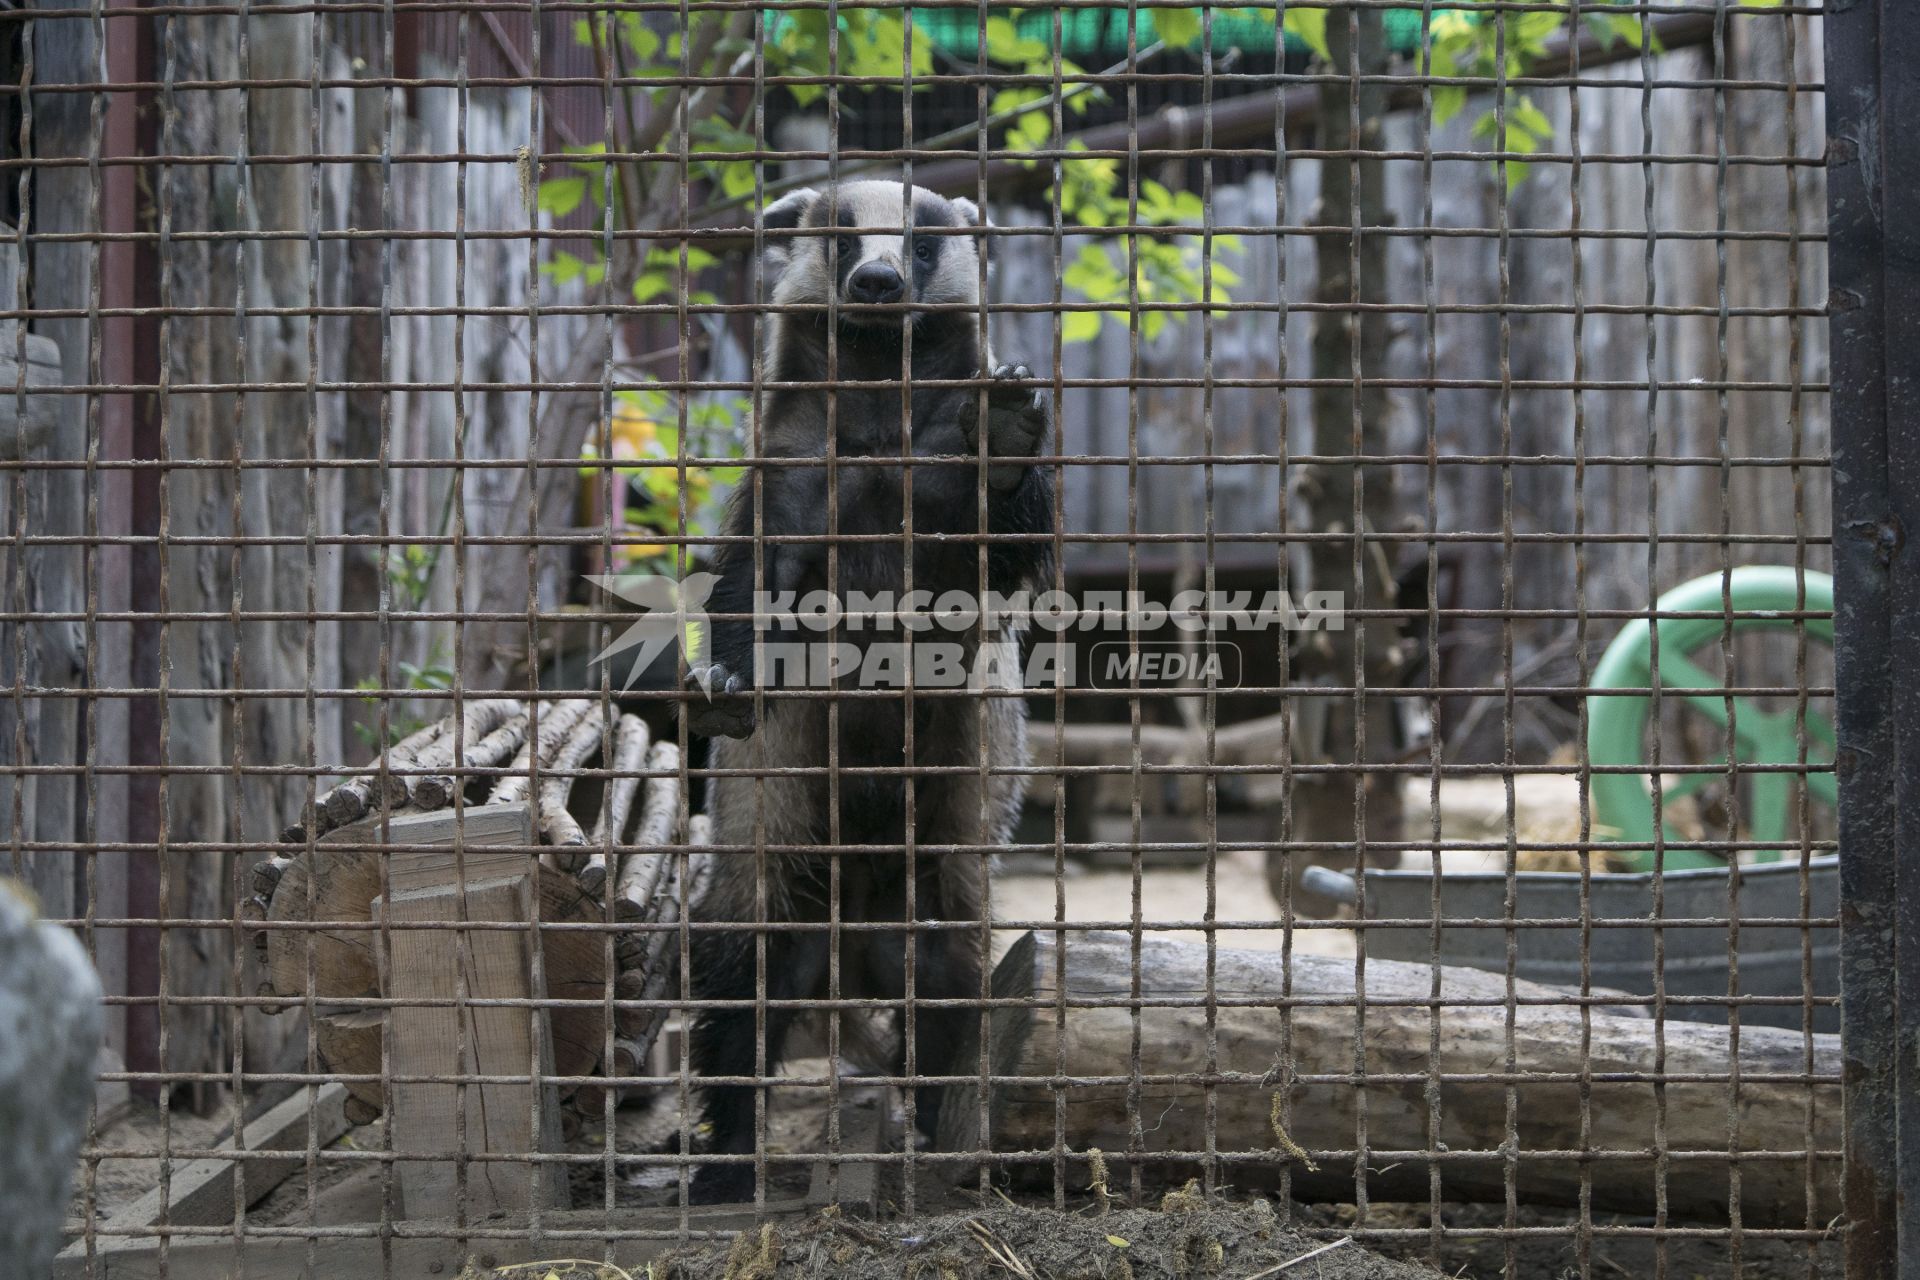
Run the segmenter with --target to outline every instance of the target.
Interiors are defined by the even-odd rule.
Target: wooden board
[[[381,820],[369,819],[331,832],[317,843],[311,860],[296,856],[277,885],[266,918],[271,922],[321,922],[315,929],[268,929],[267,975],[275,992],[297,1001],[307,989],[308,949],[312,954],[316,1044],[329,1067],[343,1074],[380,1074],[383,1014],[363,1002],[379,993],[379,931],[362,928],[327,928],[331,924],[365,925],[373,920],[372,902],[389,888],[416,887],[453,864],[453,856],[432,851],[381,855]],[[534,842],[527,805],[511,804],[468,807],[462,814],[460,850],[470,886],[480,875],[527,867],[531,858],[522,850]],[[549,999],[593,1000],[602,997],[605,972],[602,940],[596,933],[544,933],[542,943]],[[565,1075],[590,1075],[603,1047],[603,1009],[581,1006],[556,1010],[552,1017],[555,1073]],[[546,922],[597,922],[603,919],[601,906],[581,890],[573,878],[550,868],[541,868],[540,919]],[[393,815],[385,840],[391,844],[454,847],[457,828],[451,811]],[[354,1096],[375,1107],[384,1106],[378,1081],[355,1081],[347,1085]]]
[[[244,1179],[244,1201],[250,1206],[304,1166],[310,1127],[316,1147],[326,1148],[349,1129],[343,1110],[348,1091],[338,1083],[322,1085],[311,1097],[304,1087],[243,1127],[239,1144],[230,1140],[221,1146],[249,1152],[288,1152],[286,1158],[262,1159],[211,1158],[182,1162],[173,1169],[164,1200],[158,1185],[119,1211],[97,1229],[95,1251],[133,1249],[152,1246],[153,1238],[128,1234],[163,1222],[178,1226],[205,1226],[232,1222],[235,1209],[235,1172]],[[85,1258],[85,1240],[67,1246],[60,1259]]]
[[[98,1254],[93,1260],[63,1255],[53,1270],[52,1280],[237,1280],[339,1280],[343,1277],[457,1277],[469,1259],[480,1276],[511,1263],[563,1257],[597,1257],[608,1242],[628,1270],[681,1244],[682,1211],[676,1208],[636,1210],[574,1210],[542,1214],[540,1234],[523,1215],[484,1223],[491,1237],[477,1240],[451,1222],[408,1222],[406,1236],[377,1237],[378,1224],[367,1224],[365,1237],[330,1237],[313,1242],[294,1236],[248,1237],[237,1251],[232,1238],[172,1241],[162,1266],[157,1240],[144,1241],[143,1247]],[[803,1200],[770,1201],[761,1215],[751,1206],[694,1206],[685,1211],[684,1228],[690,1234],[739,1232],[766,1220],[777,1220],[807,1212]],[[572,1233],[557,1240],[550,1233]]]
[[[469,1218],[568,1205],[565,1167],[521,1161],[470,1161],[468,1153],[515,1156],[560,1151],[558,1090],[550,1084],[539,1087],[539,1130],[535,1130],[533,1084],[396,1082],[389,1111],[395,1153],[454,1158],[401,1160],[397,1167],[403,1210],[410,1217],[451,1217],[464,1206]],[[458,920],[458,891],[432,868],[417,862],[404,873],[395,866],[395,894],[374,904],[390,925],[391,964],[383,990],[394,1000],[539,999],[527,933],[492,929],[409,929],[406,925]],[[392,1075],[485,1076],[551,1072],[550,1013],[521,1007],[432,1005],[391,1009]],[[513,875],[466,882],[465,907],[469,922],[527,922],[532,914],[532,878],[523,863]],[[429,878],[443,882],[399,888]]]
[[[892,1086],[862,1083],[856,1078],[843,1078],[840,1083],[838,1160],[815,1162],[806,1203],[816,1209],[835,1204],[845,1213],[872,1218],[879,1209],[880,1164],[848,1159],[859,1154],[888,1152]],[[824,1123],[816,1148],[822,1155],[829,1153],[828,1137]]]

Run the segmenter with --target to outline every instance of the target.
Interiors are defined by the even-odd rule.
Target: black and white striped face
[[[980,251],[976,236],[961,234],[915,234],[921,228],[972,228],[981,225],[976,205],[964,199],[949,199],[919,187],[911,188],[911,232],[901,234],[908,223],[900,181],[853,181],[822,192],[807,189],[791,193],[765,209],[764,224],[768,230],[838,229],[836,234],[785,236],[769,241],[766,262],[774,281],[770,300],[781,305],[838,304],[841,324],[900,324],[902,305],[971,304],[979,302]]]

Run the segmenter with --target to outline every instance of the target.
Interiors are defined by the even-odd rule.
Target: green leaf
[[[840,45],[843,72],[850,75],[900,78],[909,64],[914,77],[929,75],[933,69],[931,39],[914,39],[909,62],[905,22],[899,13],[854,10],[847,23],[847,32]],[[865,22],[858,22],[854,16],[865,17]]]
[[[1040,149],[1045,146],[1052,134],[1052,124],[1045,113],[1037,111],[1022,116],[1008,128],[1008,142],[1013,149],[1025,151]]]
[[[586,190],[586,179],[581,177],[547,179],[541,182],[538,195],[538,205],[540,209],[556,218],[563,218],[573,213],[582,204]]]
[[[723,191],[730,198],[737,199],[751,194],[755,186],[755,176],[753,163],[743,161],[731,163],[720,166],[720,180]]]
[[[563,285],[580,278],[584,273],[584,262],[575,255],[557,250],[552,260],[542,265],[541,272],[555,283]]]
[[[1285,14],[1284,30],[1302,40],[1312,52],[1324,61],[1332,62],[1326,35],[1327,9],[1290,8]]]
[[[1072,343],[1088,341],[1096,336],[1102,324],[1102,312],[1073,312],[1063,314],[1061,334],[1063,343]]]
[[[1510,52],[1528,57],[1534,57],[1544,52],[1548,40],[1560,31],[1564,18],[1557,9],[1529,10],[1509,17],[1509,38],[1508,45]]]
[[[989,116],[997,116],[1029,106],[1047,97],[1044,91],[1036,88],[1015,88],[999,91],[990,99],[988,112]]]
[[[1433,92],[1433,119],[1436,127],[1444,125],[1457,116],[1466,105],[1468,96],[1465,86],[1455,85],[1437,86]]]
[[[642,13],[627,11],[620,15],[622,35],[635,60],[640,63],[648,63],[658,53],[661,43],[660,36],[645,24]]]
[[[1598,38],[1603,49],[1610,49],[1616,40],[1622,40],[1635,49],[1641,48],[1643,39],[1641,25],[1637,15],[1588,13],[1586,17],[1587,26]]]
[[[632,291],[635,302],[643,304],[672,289],[672,281],[665,272],[650,271],[641,275],[635,280]]]
[[[1100,301],[1112,296],[1122,285],[1123,279],[1105,248],[1096,244],[1085,244],[1075,261],[1064,270],[1062,280],[1067,287],[1078,290],[1090,300]]]
[[[1202,20],[1197,10],[1161,8],[1154,11],[1153,21],[1156,33],[1171,47],[1186,48],[1198,42],[1203,33]]]
[[[550,261],[541,265],[542,274],[557,284],[564,285],[579,280],[590,286],[597,286],[604,281],[606,274],[606,264],[596,256],[593,260],[586,260],[564,251],[556,251]]]
[[[1548,117],[1527,98],[1519,97],[1511,101],[1508,108],[1509,127],[1518,126],[1537,138],[1547,138],[1553,135],[1553,126]]]
[[[1012,64],[1028,63],[1047,57],[1048,45],[1040,40],[1022,38],[1013,19],[1005,17],[990,17],[986,24],[987,50],[990,58],[998,62]]]

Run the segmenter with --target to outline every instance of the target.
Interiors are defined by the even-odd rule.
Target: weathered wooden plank
[[[243,1127],[239,1143],[230,1140],[221,1146],[245,1152],[289,1152],[285,1158],[249,1159],[209,1158],[185,1162],[172,1170],[164,1198],[158,1185],[112,1216],[96,1230],[95,1252],[150,1247],[152,1240],[132,1233],[157,1225],[202,1226],[231,1222],[235,1210],[235,1172],[241,1177],[245,1202],[250,1206],[304,1166],[310,1132],[314,1146],[325,1148],[350,1128],[344,1114],[345,1087],[329,1083],[311,1093],[304,1087]],[[69,1245],[59,1257],[64,1262],[86,1259],[87,1245],[84,1239]]]
[[[487,1238],[475,1239],[452,1222],[409,1221],[403,1234],[384,1240],[373,1234],[362,1237],[329,1237],[313,1242],[294,1236],[248,1237],[240,1250],[246,1280],[336,1280],[344,1276],[457,1276],[469,1259],[483,1276],[499,1266],[557,1256],[596,1257],[607,1243],[628,1269],[683,1244],[682,1229],[691,1236],[742,1231],[762,1221],[793,1217],[808,1211],[804,1200],[770,1201],[759,1215],[752,1206],[697,1206],[681,1209],[555,1211],[540,1216],[541,1233],[535,1233],[528,1218],[516,1215],[486,1223]],[[234,1240],[197,1238],[171,1242],[163,1270],[157,1240],[149,1239],[141,1247],[98,1254],[90,1268],[85,1257],[61,1257],[51,1280],[234,1280],[238,1275]]]
[[[466,1159],[466,1154],[513,1155],[560,1152],[558,1088],[539,1085],[539,1128],[535,1129],[533,1084],[461,1084],[395,1081],[389,1111],[394,1151],[415,1157],[455,1153],[450,1158],[402,1160],[397,1167],[404,1211],[412,1217],[452,1217],[463,1208],[472,1219],[528,1209],[566,1207],[566,1171],[558,1164]],[[461,918],[460,892],[444,869],[417,864],[398,879],[415,882],[374,903],[390,927],[390,964],[382,989],[390,1000],[527,999],[540,997],[527,933],[492,929],[449,931],[407,928],[407,924],[440,924]],[[527,1075],[536,1065],[543,1076],[552,1072],[552,1033],[547,1012],[516,1007],[425,1005],[395,1007],[391,1013],[391,1071],[394,1076]],[[469,921],[527,923],[535,918],[533,873],[522,862],[511,875],[466,882],[464,912]]]
[[[836,1204],[843,1212],[872,1217],[879,1205],[880,1165],[847,1158],[866,1153],[884,1153],[889,1150],[888,1133],[892,1096],[890,1086],[861,1083],[857,1078],[842,1078],[840,1085],[837,1159],[819,1161],[813,1166],[806,1204],[813,1209]],[[818,1151],[828,1155],[829,1137],[824,1125],[818,1139]]]

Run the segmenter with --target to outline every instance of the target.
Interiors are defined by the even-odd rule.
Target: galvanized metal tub
[[[1654,875],[1650,874],[1594,874],[1588,879],[1594,921],[1644,921],[1640,926],[1601,925],[1580,929],[1582,881],[1577,873],[1522,872],[1514,876],[1516,977],[1577,988],[1580,981],[1582,937],[1588,937],[1591,983],[1652,999],[1655,991]],[[1741,1024],[1799,1028],[1805,1019],[1803,965],[1810,959],[1813,997],[1838,995],[1838,929],[1833,925],[1754,925],[1755,920],[1836,919],[1838,912],[1837,857],[1811,859],[1806,871],[1808,904],[1801,907],[1802,868],[1796,861],[1738,867],[1738,996],[1784,999],[1791,1003],[1741,1004]],[[1721,997],[1722,1003],[1668,1003],[1667,1017],[1726,1024],[1729,987],[1729,873],[1725,868],[1668,872],[1664,877],[1662,986],[1667,997]],[[1432,870],[1371,871],[1366,872],[1366,915],[1369,920],[1432,920]],[[1445,873],[1441,878],[1441,919],[1463,921],[1504,921],[1508,878],[1500,872]],[[1507,930],[1499,925],[1443,926],[1440,961],[1503,973],[1507,967]],[[1366,930],[1367,955],[1384,959],[1427,961],[1432,928],[1424,922],[1416,927],[1374,927]],[[1813,1030],[1838,1031],[1839,1010],[1830,1004],[1812,1006]],[[1320,871],[1316,888],[1353,895],[1352,877]],[[1722,923],[1695,926],[1681,922],[1706,918]]]

